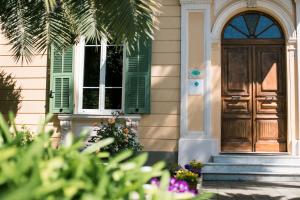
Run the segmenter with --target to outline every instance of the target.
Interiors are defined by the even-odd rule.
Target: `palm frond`
[[[155,13],[159,7],[159,5],[156,0],[0,0],[0,25],[2,31],[12,45],[12,50],[16,61],[25,59],[29,63],[34,52],[45,53],[52,45],[57,49],[64,49],[69,46],[75,44],[78,40],[79,36],[83,36],[88,40],[95,41],[99,41],[101,37],[106,37],[113,40],[118,43],[126,42],[131,45],[139,38],[151,38],[153,34],[153,29],[155,29]]]
[[[14,59],[17,61],[22,60],[23,63],[24,58],[28,62],[30,62],[34,51],[34,35],[32,34],[33,24],[31,24],[32,14],[28,8],[32,6],[32,3],[27,1],[21,0],[7,0],[6,3],[0,3],[5,6],[1,7],[0,23],[1,21],[1,29],[4,34],[9,40],[9,42],[12,46],[12,51],[14,55]]]

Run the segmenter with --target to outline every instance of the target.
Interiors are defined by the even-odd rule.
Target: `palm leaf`
[[[45,53],[52,45],[57,49],[64,49],[78,41],[79,36],[84,36],[87,40],[98,41],[103,37],[114,40],[117,43],[121,43],[126,42],[131,45],[139,38],[147,38],[152,37],[153,33],[155,17],[155,13],[160,5],[154,0],[79,0],[0,0],[0,25],[2,31],[12,45],[12,50],[15,60],[18,61],[25,58],[27,62],[31,62],[31,57],[36,53]]]

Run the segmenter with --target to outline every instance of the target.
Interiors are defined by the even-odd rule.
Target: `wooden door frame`
[[[286,48],[285,41],[286,40],[280,39],[275,40],[269,39],[222,39],[221,46],[221,66],[222,68],[223,58],[224,52],[223,51],[224,47],[228,46],[232,47],[237,46],[253,46],[249,49],[251,49],[249,53],[251,54],[250,60],[252,66],[254,65],[253,62],[255,60],[254,55],[255,57],[255,46],[262,46],[266,45],[270,46],[273,45],[280,46],[284,49]],[[289,129],[288,127],[289,123],[288,118],[289,120],[289,112],[290,112],[288,104],[289,104],[289,97],[288,99],[289,91],[288,79],[287,60],[287,56],[285,52],[285,50],[282,56],[282,60],[283,67],[285,70],[283,75],[285,80],[285,87],[286,92],[285,93],[286,103],[285,107],[286,121],[285,120],[286,126],[286,152],[289,152],[289,147],[288,143],[289,139]],[[254,132],[255,125],[254,121],[254,117],[252,117],[252,152],[242,152],[238,151],[230,152],[223,152],[222,149],[222,129],[221,130],[221,144],[220,142],[221,148],[220,147],[221,153],[260,153],[255,150],[255,143],[257,135]],[[252,89],[251,104],[252,108],[249,110],[252,110],[252,116],[254,113],[254,109],[255,98],[253,94],[254,94],[256,89],[255,88],[252,82]],[[253,76],[256,71],[255,67],[253,67],[251,76]],[[221,70],[221,88],[223,83],[222,78],[223,78],[222,73],[223,70]],[[221,98],[223,99],[223,94],[221,94]],[[221,119],[222,117],[222,110],[221,111]],[[223,109],[223,106],[220,108]],[[220,122],[223,123],[223,120]],[[279,152],[277,153],[281,153],[283,152]],[[273,152],[276,153],[278,152]]]

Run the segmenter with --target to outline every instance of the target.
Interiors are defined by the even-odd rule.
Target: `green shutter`
[[[151,75],[151,46],[152,42],[151,40],[145,41],[140,40],[137,45],[134,51],[130,52],[130,54],[127,53],[126,64],[125,89],[125,113],[128,114],[136,114],[134,113],[145,114],[150,113],[150,105]]]
[[[50,112],[55,113],[72,113],[73,111],[73,54],[73,47],[71,47],[62,52],[62,53],[58,51],[53,48],[51,50],[51,69],[50,90]]]

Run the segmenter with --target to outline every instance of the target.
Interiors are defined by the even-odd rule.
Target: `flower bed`
[[[186,196],[195,196],[199,194],[202,186],[202,177],[201,170],[203,166],[201,162],[198,162],[194,160],[192,160],[192,161],[184,166],[184,168],[180,166],[177,166],[169,171],[171,171],[172,178],[170,180],[168,190],[170,192],[179,194],[183,194]],[[150,185],[159,187],[160,185],[160,181],[158,178],[154,178],[150,180]]]

